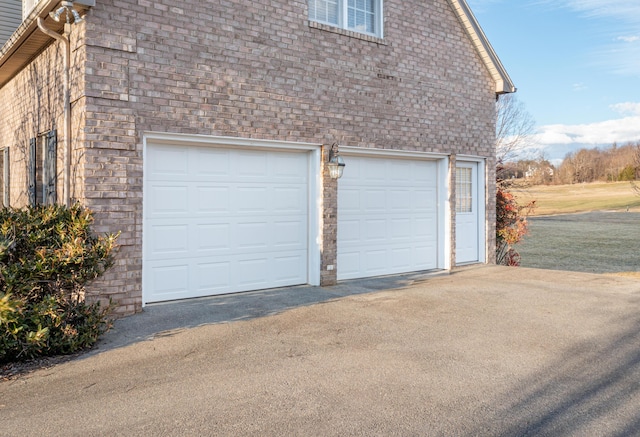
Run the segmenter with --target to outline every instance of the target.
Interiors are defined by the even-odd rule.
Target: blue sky
[[[537,134],[534,139],[534,149],[541,150],[547,158],[559,162],[567,152],[583,147],[599,147],[640,141],[640,0],[467,0],[489,40],[518,89],[517,95],[535,121]]]

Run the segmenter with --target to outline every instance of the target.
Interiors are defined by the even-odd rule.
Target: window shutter
[[[29,156],[27,173],[27,177],[28,199],[31,206],[36,206],[36,164],[37,138],[31,138],[29,142]]]
[[[56,204],[56,174],[57,152],[57,139],[56,130],[52,130],[47,133],[45,154],[43,168],[43,204],[48,205]]]
[[[8,207],[10,206],[10,169],[9,152],[9,148],[5,148],[3,151],[3,166],[2,170],[3,174],[3,184],[2,188],[3,192],[3,206]]]

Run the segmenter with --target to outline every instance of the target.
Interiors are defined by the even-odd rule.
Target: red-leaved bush
[[[535,200],[523,205],[519,205],[516,200],[515,196],[510,192],[505,184],[498,180],[496,211],[496,263],[501,265],[516,266],[520,266],[520,255],[512,246],[521,241],[528,232],[528,225],[526,217],[535,207]]]

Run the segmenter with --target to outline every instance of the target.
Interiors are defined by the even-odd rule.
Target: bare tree
[[[535,122],[531,115],[514,94],[503,94],[499,98],[496,104],[497,115],[496,126],[496,156],[499,162],[505,162],[513,159],[527,146],[531,144],[531,139],[534,132]]]
[[[635,175],[637,178],[640,174],[640,142],[637,142],[633,149],[633,162],[635,169],[636,174]],[[632,181],[631,183],[633,191],[636,195],[640,196],[640,188],[637,184]]]
[[[567,154],[558,169],[556,181],[569,184],[602,181],[610,182],[623,181],[631,181],[633,186],[640,177],[640,142],[635,144],[631,143],[621,146],[614,143],[611,147],[603,149],[597,148],[584,148]]]
[[[497,184],[496,203],[496,263],[515,266],[519,265],[520,256],[513,245],[520,241],[527,231],[526,215],[533,209],[535,201],[525,205],[519,205],[511,192],[512,186],[511,182],[506,180],[507,175],[505,163],[516,157],[530,142],[534,127],[534,122],[532,117],[525,109],[523,104],[512,94],[503,94],[498,99],[496,106],[496,156],[497,160],[496,179]]]

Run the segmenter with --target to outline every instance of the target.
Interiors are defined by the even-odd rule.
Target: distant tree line
[[[506,179],[521,178],[534,185],[549,184],[569,184],[602,181],[610,182],[623,181],[635,181],[640,180],[640,141],[634,144],[630,143],[620,147],[616,144],[604,149],[583,149],[567,154],[561,164],[556,167],[543,157],[536,159],[521,160],[503,163],[502,177]]]

